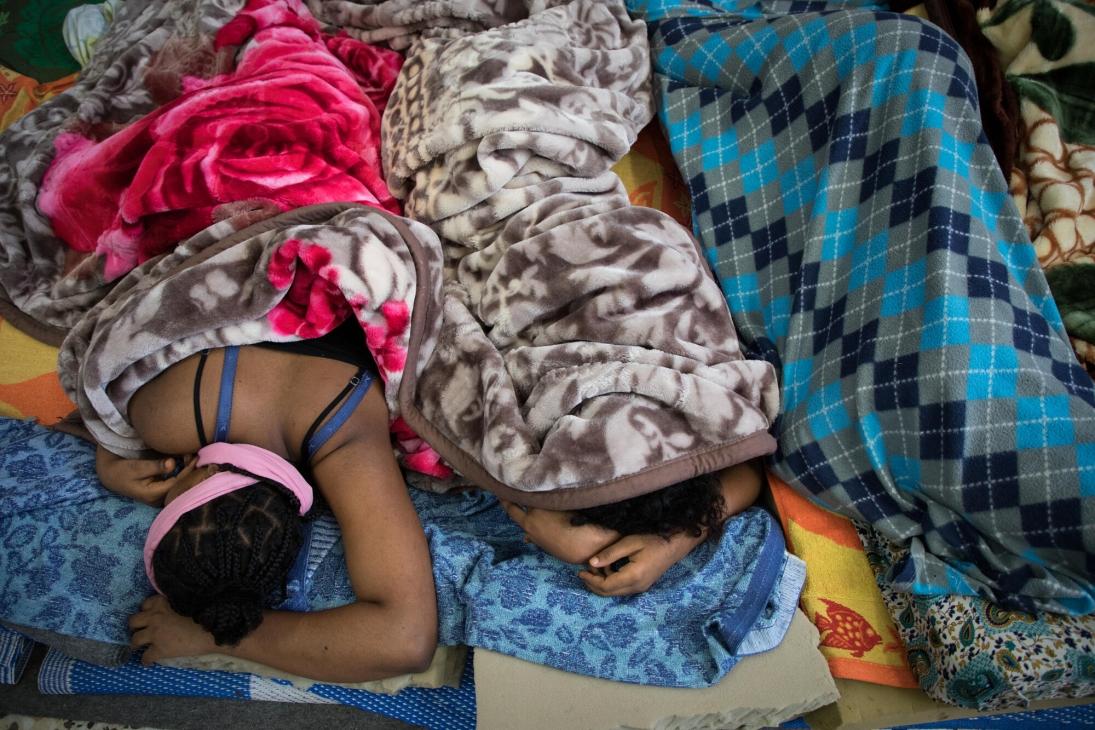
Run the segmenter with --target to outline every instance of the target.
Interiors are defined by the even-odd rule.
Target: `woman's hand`
[[[512,502],[500,500],[509,517],[524,530],[527,541],[536,545],[546,552],[567,563],[583,564],[600,551],[621,538],[617,532],[592,524],[577,526],[571,525],[571,512],[533,508],[526,509]]]
[[[96,469],[100,480],[106,488],[116,493],[153,506],[159,506],[170,489],[193,469],[196,461],[195,456],[183,457],[167,457],[160,459],[126,459],[113,454],[99,445],[96,455]]]
[[[590,569],[580,572],[578,576],[590,591],[603,596],[623,596],[644,592],[657,582],[668,569],[704,540],[704,536],[694,537],[681,532],[667,539],[653,534],[638,534],[625,536],[594,555],[589,561]],[[626,558],[627,562],[618,570],[612,571],[610,566]]]
[[[176,657],[195,656],[215,652],[226,653],[229,648],[216,646],[213,636],[192,619],[175,613],[164,596],[155,595],[143,601],[139,612],[130,617],[129,626],[132,635],[130,645],[135,650],[145,646],[142,663],[148,665],[164,659]]]

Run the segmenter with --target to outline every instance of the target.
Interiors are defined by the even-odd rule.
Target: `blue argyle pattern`
[[[768,359],[781,375],[782,410],[774,429],[779,445],[771,465],[779,475],[821,505],[863,522],[910,548],[910,558],[889,576],[896,588],[921,594],[978,594],[1009,607],[1081,613],[1095,610],[1095,388],[1076,361],[1029,239],[980,126],[976,88],[968,59],[944,32],[916,18],[835,2],[747,2],[743,0],[629,0],[630,10],[648,23],[661,121],[693,199],[694,229],[721,284],[749,356]]]

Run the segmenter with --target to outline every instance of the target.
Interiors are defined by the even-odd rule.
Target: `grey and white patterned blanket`
[[[203,348],[318,335],[351,312],[361,322],[383,376],[396,439],[407,467],[438,477],[445,474],[437,453],[469,480],[507,497],[546,507],[573,508],[622,499],[773,451],[774,442],[767,430],[778,408],[774,371],[768,363],[743,359],[725,301],[688,232],[659,211],[631,206],[610,166],[624,154],[651,114],[645,28],[628,18],[621,2],[574,1],[514,24],[454,39],[426,38],[413,45],[385,116],[383,153],[390,187],[406,199],[407,213],[434,229],[354,205],[303,209],[234,234],[241,221],[231,218],[190,238],[172,252],[136,268],[86,313],[63,344],[62,382],[77,401],[90,428],[111,450],[131,454],[142,446],[124,417],[131,394],[165,367]]]
[[[406,201],[407,215],[431,225],[444,242],[446,255],[445,318],[432,368],[419,379],[418,406],[434,432],[421,431],[432,444],[454,442],[497,480],[531,492],[547,485],[567,485],[567,498],[555,491],[546,507],[622,498],[771,451],[767,427],[777,410],[775,374],[767,363],[743,359],[721,292],[708,274],[693,238],[665,213],[630,205],[620,181],[609,169],[628,149],[652,113],[644,25],[629,19],[621,2],[578,1],[538,13],[527,20],[455,39],[424,38],[412,46],[384,117],[382,148],[389,187]],[[479,433],[482,414],[492,414],[493,434]],[[587,485],[598,485],[596,498],[579,496]],[[509,377],[502,388],[496,379],[504,371]]]

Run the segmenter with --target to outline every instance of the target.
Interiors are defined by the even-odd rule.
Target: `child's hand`
[[[100,446],[97,451],[96,460],[97,473],[104,486],[116,493],[153,506],[159,506],[167,493],[179,478],[183,477],[192,470],[196,461],[194,457],[167,457],[160,459],[125,459],[108,452]]]
[[[657,582],[666,571],[704,540],[704,536],[693,537],[684,533],[679,533],[667,539],[653,534],[638,534],[625,536],[592,557],[589,561],[590,569],[580,572],[578,576],[592,592],[604,596],[623,596],[644,592]],[[610,566],[626,558],[627,562],[618,570],[613,572]]]
[[[598,552],[619,539],[619,533],[593,524],[577,526],[571,525],[571,512],[532,508],[527,509],[505,500],[500,500],[509,517],[525,531],[527,541],[535,544],[546,552],[567,563],[583,564]]]
[[[192,619],[178,614],[172,610],[166,598],[161,595],[155,595],[143,601],[139,612],[130,617],[129,626],[132,635],[130,645],[133,649],[146,648],[141,663],[148,665],[163,659],[198,655],[216,652],[225,653],[225,649],[218,649],[212,635]]]

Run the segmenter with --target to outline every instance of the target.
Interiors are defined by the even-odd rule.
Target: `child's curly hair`
[[[718,480],[714,475],[708,474],[683,481],[658,490],[620,502],[575,511],[571,519],[571,525],[593,524],[613,530],[623,535],[638,534],[657,534],[665,539],[682,532],[698,538],[706,532],[710,538],[719,535],[723,526],[725,505]]]

